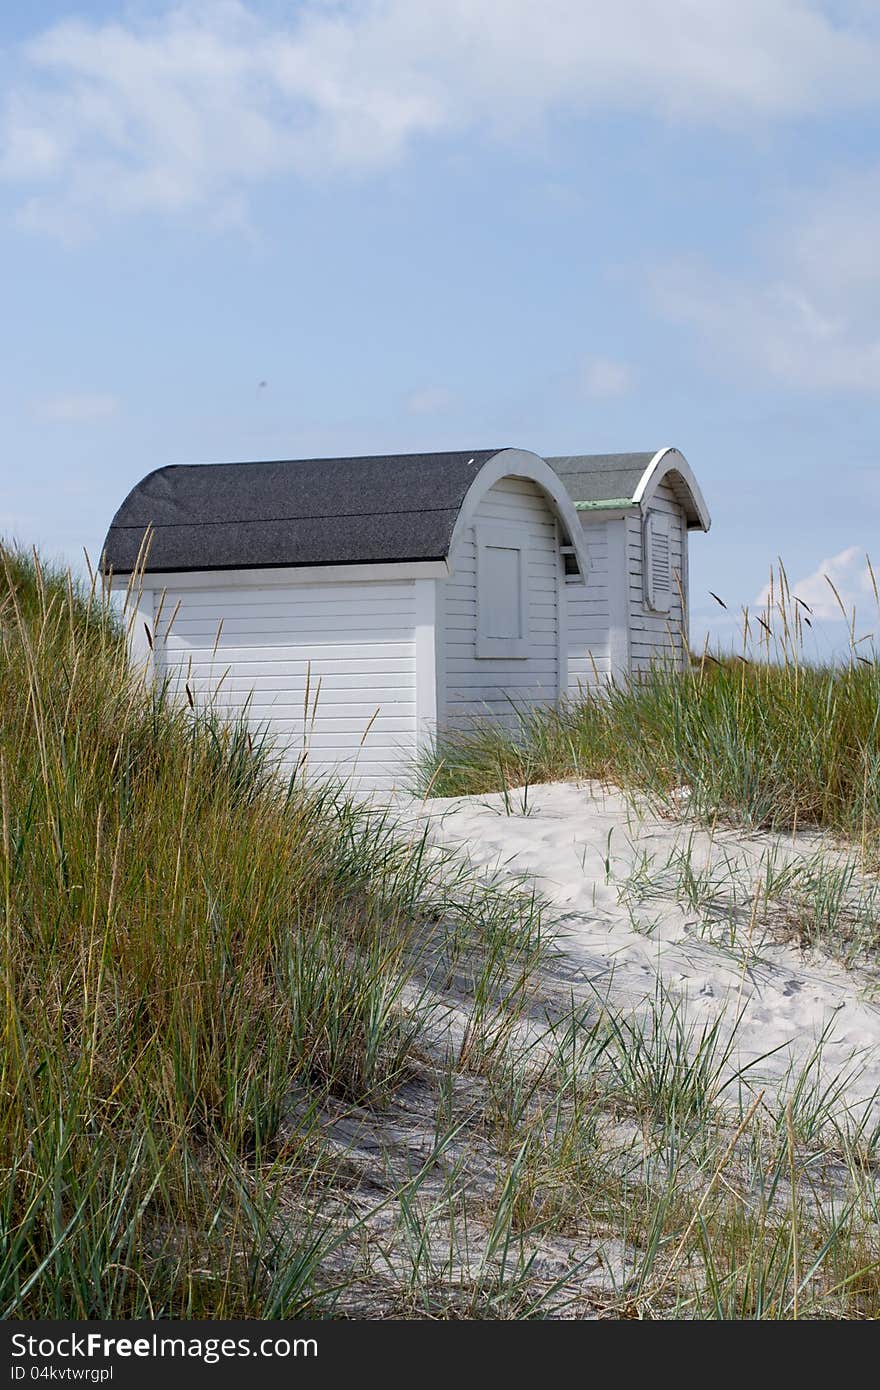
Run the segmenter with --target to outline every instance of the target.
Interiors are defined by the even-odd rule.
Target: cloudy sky
[[[132,483],[151,467],[177,462],[516,445],[545,454],[681,447],[696,470],[714,517],[712,533],[692,539],[693,637],[729,640],[738,606],[759,600],[776,556],[819,620],[817,643],[839,642],[844,626],[825,573],[868,632],[876,610],[864,553],[880,552],[880,7],[875,0],[327,0],[185,0],[177,5],[103,0],[6,0],[0,11],[0,241],[4,370],[0,379],[0,530],[77,563],[83,546],[96,556],[109,518]]]

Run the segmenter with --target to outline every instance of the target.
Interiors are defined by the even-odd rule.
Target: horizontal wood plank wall
[[[686,582],[686,572],[682,562],[683,547],[688,543],[683,511],[668,482],[662,482],[652,497],[648,508],[669,516],[670,560],[673,577],[670,610],[668,614],[654,613],[645,604],[643,580],[643,524],[641,516],[627,517],[627,557],[629,577],[630,612],[630,660],[633,673],[647,671],[654,659],[673,656],[682,664],[686,654],[682,635],[683,617],[679,585]]]
[[[504,478],[486,493],[476,513],[476,523],[500,523],[523,532],[528,548],[528,589],[529,655],[524,659],[476,658],[477,613],[476,550],[473,527],[465,534],[451,560],[453,573],[449,580],[438,583],[441,658],[438,662],[441,722],[452,728],[466,726],[474,717],[511,718],[511,701],[519,705],[556,703],[558,688],[558,615],[559,561],[555,517],[539,487],[528,479]]]
[[[567,643],[568,655],[567,688],[570,696],[577,697],[579,690],[605,685],[610,671],[609,657],[610,606],[609,597],[609,542],[607,521],[583,519],[583,534],[586,541],[590,562],[586,585],[566,585],[567,613]]]
[[[181,694],[187,682],[198,702],[211,702],[226,715],[246,710],[251,726],[268,729],[292,767],[307,746],[310,775],[340,774],[361,791],[387,790],[405,779],[416,746],[416,587],[412,580],[302,585],[261,589],[224,587],[165,593],[156,644],[158,675],[167,674]]]

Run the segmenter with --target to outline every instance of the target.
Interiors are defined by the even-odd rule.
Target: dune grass
[[[290,1316],[312,1307],[315,1270],[338,1234],[319,1218],[320,1107],[328,1098],[377,1107],[408,1076],[435,998],[427,980],[413,983],[412,944],[431,923],[444,968],[468,969],[473,990],[486,997],[518,977],[515,958],[529,959],[540,933],[528,895],[505,898],[503,936],[493,894],[427,854],[423,835],[403,840],[384,817],[335,789],[284,782],[269,747],[245,727],[181,705],[128,670],[123,619],[94,585],[89,593],[17,550],[0,550],[0,954],[0,1316]],[[279,1234],[277,1208],[292,1182],[301,1208]],[[486,1032],[472,1027],[471,1049],[490,1049],[488,1012]],[[299,1118],[292,1130],[284,1120],[293,1096]]]
[[[725,1048],[712,1032],[692,1037],[672,1009],[623,1016],[593,1000],[551,1020],[533,1000],[549,934],[535,895],[489,882],[338,788],[284,780],[269,744],[242,724],[226,723],[149,687],[126,664],[124,623],[103,596],[9,548],[0,554],[0,1310],[2,1318],[392,1316],[525,1318],[570,1313],[657,1317],[875,1316],[880,1309],[876,1135],[866,1119],[840,1123],[813,1074],[791,1078],[788,1103],[724,1086]]]
[[[802,612],[780,578],[766,616],[746,623],[747,639],[742,653],[721,659],[706,652],[683,670],[664,662],[628,681],[585,691],[560,707],[511,708],[503,726],[477,719],[468,727],[446,733],[420,769],[419,788],[440,796],[482,793],[566,778],[597,778],[648,795],[658,808],[678,814],[684,806],[695,818],[777,830],[816,827],[859,841],[868,862],[877,860],[880,838],[880,663],[854,643],[848,662],[822,667],[804,662]]]

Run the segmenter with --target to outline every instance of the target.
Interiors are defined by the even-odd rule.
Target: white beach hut
[[[414,755],[441,730],[481,717],[507,719],[513,704],[553,704],[580,688],[637,671],[662,651],[683,661],[687,650],[687,528],[709,529],[708,514],[690,469],[679,452],[544,459],[533,453],[512,448],[469,452],[164,467],[136,484],[111,523],[101,560],[114,588],[133,589],[132,654],[154,677],[269,729],[293,766],[302,760],[311,775],[340,774],[362,790],[388,791],[408,779]]]

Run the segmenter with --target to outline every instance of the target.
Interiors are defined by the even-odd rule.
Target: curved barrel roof
[[[547,461],[565,482],[575,502],[603,502],[609,505],[616,501],[622,504],[631,501],[641,478],[654,456],[654,451],[629,453],[549,457]]]
[[[113,519],[104,544],[102,567],[117,574],[129,574],[140,566],[149,573],[440,560],[448,557],[454,529],[469,489],[490,460],[519,451],[486,450],[260,462],[165,466],[149,474],[132,489]],[[689,525],[709,528],[708,512],[690,468],[679,451],[669,448],[650,453],[556,457],[536,462],[549,476],[548,463],[578,509],[629,507],[647,500],[662,478],[668,477],[687,513]]]
[[[167,466],[150,474],[134,487],[113,518],[104,546],[103,567],[119,574],[135,569],[147,529],[152,528],[146,571],[180,571],[445,559],[463,499],[483,466],[499,449],[440,453],[224,464]]]
[[[691,468],[679,450],[670,446],[651,452],[547,457],[547,462],[561,478],[579,510],[624,508],[646,502],[660,481],[668,480],[685,512],[689,528],[709,530],[711,518]]]

